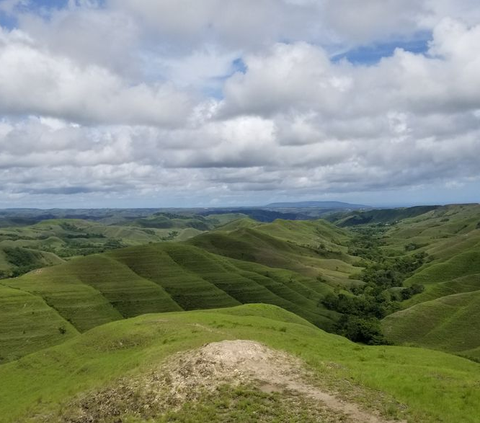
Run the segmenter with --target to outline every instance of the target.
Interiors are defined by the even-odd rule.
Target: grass
[[[259,226],[254,228],[243,228],[230,232],[213,232],[200,235],[187,242],[191,244],[213,253],[244,261],[254,262],[271,267],[288,269],[306,276],[315,278],[321,276],[333,285],[348,285],[352,283],[350,276],[359,273],[359,269],[353,266],[357,259],[345,254],[346,248],[340,244],[335,244],[327,238],[323,238],[322,231],[331,232],[331,228],[326,223],[316,222],[293,222],[277,221],[272,224]],[[343,242],[342,238],[345,234],[339,230],[337,242]],[[295,236],[295,227],[299,228],[300,233]],[[278,236],[274,236],[269,233],[277,233]],[[320,249],[317,245],[324,244]]]
[[[78,334],[77,330],[39,297],[22,291],[5,287],[0,285],[0,363],[13,360],[36,351],[65,341]]]
[[[398,344],[409,343],[456,353],[471,357],[475,359],[480,359],[479,351],[468,351],[477,349],[480,345],[480,334],[475,323],[480,321],[480,291],[475,292],[458,294],[443,297],[430,301],[421,303],[387,317],[383,322],[385,333],[390,340]]]
[[[17,263],[10,261],[6,250],[14,248],[21,249],[24,255],[30,255],[28,266],[32,268],[38,268],[62,263],[64,259],[77,256],[82,256],[105,252],[117,248],[169,241],[184,241],[204,232],[226,224],[236,219],[241,219],[243,215],[236,214],[214,215],[206,217],[200,216],[171,216],[160,213],[149,217],[131,220],[120,219],[121,223],[106,224],[97,222],[78,219],[48,219],[32,225],[10,226],[1,225],[0,230],[0,275],[9,276],[21,267]]]
[[[273,348],[283,350],[303,359],[314,372],[315,380],[346,397],[382,411],[390,416],[396,415],[411,422],[477,423],[480,412],[480,392],[478,388],[480,365],[464,359],[443,353],[414,348],[396,347],[361,347],[337,336],[328,334],[290,313],[273,306],[251,305],[227,309],[143,316],[101,326],[56,347],[36,353],[0,367],[0,422],[28,422],[28,416],[55,416],[61,409],[66,410],[71,399],[80,393],[98,389],[114,384],[117,378],[133,377],[148,371],[177,351],[200,347],[206,343],[228,339],[247,339],[259,341]],[[280,405],[275,398],[260,396],[247,390],[236,392],[226,391],[217,400],[223,402],[240,397],[242,404],[231,405],[225,421],[253,421],[255,414],[267,404],[273,406],[278,405],[279,421],[284,421],[289,411]],[[219,403],[215,406],[206,399],[193,405],[193,409],[179,409],[176,417],[189,416],[207,417],[226,410]]]
[[[78,392],[103,386],[122,374],[140,371],[178,350],[193,348],[207,342],[223,339],[254,339],[303,357],[332,388],[348,393],[350,384],[360,389],[359,401],[378,403],[380,408],[402,416],[402,408],[383,399],[382,395],[407,405],[411,422],[474,422],[478,412],[478,392],[474,389],[480,378],[478,365],[460,358],[419,348],[362,347],[314,328],[332,329],[339,315],[324,308],[321,302],[336,286],[344,287],[357,283],[354,278],[360,271],[357,258],[347,255],[350,232],[321,221],[293,222],[280,220],[265,224],[243,219],[230,222],[231,216],[205,218],[205,222],[220,228],[184,242],[146,243],[149,238],[168,236],[169,229],[113,226],[80,221],[48,221],[29,227],[7,228],[0,232],[0,245],[32,249],[42,233],[42,243],[53,249],[63,248],[68,234],[102,232],[104,239],[129,239],[133,246],[70,260],[63,264],[34,271],[19,278],[0,281],[0,355],[5,363],[26,355],[23,359],[0,366],[0,379],[13,387],[12,393],[25,392],[25,399],[12,397],[0,388],[0,399],[7,395],[2,407],[21,420],[26,413],[53,410]],[[388,316],[382,323],[388,338],[398,344],[432,348],[480,360],[480,337],[477,329],[480,318],[480,205],[436,207],[383,228],[386,254],[393,256],[426,252],[430,260],[406,282],[425,284],[425,291],[402,304],[403,310]],[[185,419],[189,410],[200,419],[209,418],[215,408],[190,403],[171,418]],[[278,399],[249,394],[251,408],[248,413],[260,413],[266,403],[277,408]],[[226,391],[223,398],[234,408],[228,408],[230,415],[244,416],[245,409],[237,406],[234,391]],[[36,368],[41,380],[30,388],[27,383]],[[199,233],[199,228],[187,227],[185,238]],[[61,373],[71,375],[67,380],[56,381]],[[239,306],[261,302],[272,306]],[[17,369],[18,379],[13,374],[4,369]],[[0,266],[7,261],[0,251]],[[78,238],[80,243],[95,240]],[[375,395],[375,391],[382,392],[380,400]]]
[[[400,344],[413,344],[425,347],[438,349],[464,355],[476,359],[480,358],[480,337],[475,329],[480,319],[480,232],[478,225],[480,218],[480,205],[458,205],[441,207],[415,217],[401,221],[389,230],[385,235],[386,249],[403,255],[406,245],[416,244],[419,249],[413,252],[424,251],[429,255],[430,261],[406,281],[406,285],[421,284],[425,286],[425,291],[402,304],[404,309],[384,319],[383,326],[390,340]]]
[[[323,280],[310,277],[288,269],[274,268],[250,261],[240,261],[221,255],[211,253],[195,246],[184,243],[160,243],[127,248],[71,260],[63,265],[41,269],[16,279],[3,280],[2,285],[35,295],[78,331],[83,332],[106,323],[150,313],[219,308],[259,302],[280,306],[301,316],[323,329],[332,330],[339,315],[326,309],[320,301],[334,289]],[[321,258],[317,259],[312,251],[260,233],[278,247],[270,252],[269,259],[278,254],[278,262],[283,262],[284,253],[304,251],[309,255],[302,258],[307,262],[311,260],[324,266],[324,272],[341,273],[329,268],[330,260]],[[350,264],[338,261],[342,272],[350,270]],[[57,342],[56,337],[51,337],[52,345]],[[267,261],[271,265],[276,263]]]

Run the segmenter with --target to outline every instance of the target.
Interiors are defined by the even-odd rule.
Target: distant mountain
[[[334,201],[304,201],[302,202],[286,202],[272,203],[265,206],[267,208],[311,208],[334,209],[371,209],[372,207],[364,205],[346,203],[342,202]]]

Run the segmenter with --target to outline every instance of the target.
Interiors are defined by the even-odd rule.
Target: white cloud
[[[459,187],[480,174],[480,126],[480,60],[476,50],[480,42],[480,15],[480,8],[470,1],[392,1],[237,0],[125,1],[109,0],[104,8],[93,2],[71,4],[67,9],[45,11],[42,16],[12,3],[2,3],[6,12],[16,14],[21,29],[0,31],[0,193],[16,200],[35,195],[44,198],[76,194],[82,198],[151,198],[155,196],[188,197],[204,204],[212,199],[245,202],[249,198],[261,200],[268,194],[285,196],[387,190],[437,184]],[[372,65],[354,65],[346,61],[333,61],[329,52],[334,45],[347,46],[401,38],[414,39],[420,31],[432,31],[428,53],[416,54],[400,49]]]
[[[132,85],[107,69],[94,65],[83,66],[63,56],[56,56],[45,50],[23,32],[15,31],[11,32],[1,31],[0,36],[0,113],[9,114],[35,114],[68,119],[73,121],[91,123],[113,123],[159,125],[176,125],[181,123],[190,112],[191,100],[187,94],[177,91],[170,82]]]

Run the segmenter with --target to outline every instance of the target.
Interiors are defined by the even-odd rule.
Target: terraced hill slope
[[[274,306],[250,305],[228,309],[148,315],[104,325],[72,339],[57,347],[44,350],[14,362],[0,366],[0,423],[25,422],[76,423],[118,421],[139,423],[181,421],[244,422],[249,421],[272,422],[307,422],[384,423],[396,421],[431,423],[477,423],[480,412],[480,392],[477,388],[480,365],[448,354],[415,348],[385,347],[365,347],[354,344],[343,338],[323,332],[297,316]]]
[[[306,276],[324,279],[333,285],[343,285],[348,286],[358,283],[349,276],[357,274],[361,271],[354,266],[358,259],[347,254],[348,249],[346,245],[350,235],[341,229],[333,226],[324,221],[288,221],[278,220],[270,224],[265,224],[252,227],[243,227],[229,232],[217,231],[206,233],[191,239],[187,242],[213,253],[244,261],[254,262],[272,267],[284,268],[297,272]]]
[[[0,241],[0,279],[25,273],[33,269],[60,264],[65,260],[50,252],[33,249],[25,247],[12,246],[16,244],[5,243]]]
[[[187,243],[166,243],[137,246],[72,260],[62,265],[40,269],[16,279],[8,279],[1,282],[5,286],[33,296],[59,318],[69,323],[75,331],[83,332],[106,323],[149,313],[228,307],[250,303],[263,303],[276,305],[299,315],[321,328],[332,331],[339,314],[324,307],[322,301],[337,282],[356,283],[347,277],[360,270],[350,264],[355,260],[342,251],[346,248],[338,244],[335,251],[318,250],[308,245],[309,236],[304,236],[305,247],[285,239],[295,230],[284,222],[277,222],[283,238],[276,238],[260,231],[247,230],[248,237],[238,239],[237,232],[212,234],[214,239],[228,240],[220,255]],[[0,356],[15,357],[24,354],[15,346],[28,342],[27,352],[44,347],[45,343],[56,344],[64,339],[58,336],[58,323],[52,325],[50,336],[36,337],[28,330],[29,324],[19,309],[19,320],[25,328],[25,332],[18,330],[5,333],[5,338],[17,340],[0,345]],[[333,247],[333,236],[346,236],[342,231],[335,233],[332,227],[326,225],[325,243]],[[265,232],[272,232],[272,225],[265,225]],[[298,222],[299,228],[304,228],[304,223]],[[316,227],[309,223],[305,228]],[[317,226],[323,228],[321,221]]]
[[[480,359],[480,336],[477,329],[480,325],[480,305],[479,301],[480,287],[480,205],[462,205],[443,207],[411,219],[404,220],[386,233],[387,248],[398,252],[410,249],[415,252],[424,251],[429,255],[430,261],[406,281],[407,285],[421,284],[425,286],[425,291],[404,303],[404,310],[389,316],[384,321],[383,326],[388,337],[396,343],[409,343],[453,352]]]
[[[122,220],[122,224],[115,224],[109,225],[99,222],[76,219],[48,219],[32,225],[20,225],[20,223],[10,227],[0,227],[0,277],[15,276],[33,269],[62,263],[64,259],[76,256],[82,256],[99,253],[123,247],[170,241],[184,241],[206,231],[242,218],[244,216],[235,214],[213,215],[206,217],[198,215],[178,215],[162,213],[158,213],[151,216],[135,219],[128,221]]]
[[[10,361],[44,348],[66,341],[79,333],[70,323],[63,318],[40,297],[21,290],[10,288],[0,285],[0,364]]]

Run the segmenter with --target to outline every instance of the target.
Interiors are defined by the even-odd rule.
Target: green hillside
[[[41,269],[18,278],[3,280],[4,285],[39,297],[77,330],[83,332],[100,325],[113,321],[149,313],[229,307],[241,304],[260,302],[280,306],[301,316],[322,328],[332,331],[339,314],[326,309],[322,304],[322,299],[334,289],[323,280],[285,269],[268,267],[262,264],[236,260],[231,258],[214,254],[194,246],[182,243],[161,243],[121,249],[98,255],[94,255],[72,260],[62,265]],[[279,240],[277,246],[280,251],[293,249],[291,244]],[[8,345],[1,345],[0,354],[10,356],[14,353]],[[309,254],[304,258],[309,261],[314,259],[310,250],[305,250]],[[350,269],[350,264],[341,262],[345,268]],[[60,340],[55,337],[50,340],[54,344]],[[318,263],[329,262],[323,259],[317,259]],[[282,263],[281,257],[274,262]],[[18,337],[22,338],[23,334],[19,332]]]
[[[78,219],[46,219],[32,225],[16,225],[0,227],[0,278],[15,276],[25,273],[33,269],[59,264],[72,257],[95,254],[124,247],[169,241],[184,241],[204,232],[237,220],[242,220],[243,215],[236,214],[213,215],[206,217],[195,215],[181,215],[162,213],[156,213],[151,216],[130,220],[122,219],[122,223],[108,224]],[[10,221],[4,221],[4,226]]]
[[[358,225],[348,230],[324,221],[275,221],[267,224],[225,215],[204,220],[212,228],[207,232],[184,226],[186,242],[171,242],[181,236],[165,236],[166,229],[101,224],[82,220],[47,220],[31,226],[2,229],[0,262],[22,266],[37,261],[40,268],[18,277],[0,280],[0,379],[0,422],[39,422],[86,423],[91,421],[133,423],[184,421],[247,421],[284,422],[345,422],[374,421],[371,412],[381,413],[380,423],[398,419],[410,422],[475,422],[479,412],[477,386],[480,374],[480,337],[477,330],[480,317],[480,205],[438,207],[388,224]],[[217,386],[213,382],[222,364],[202,375],[204,366],[212,365],[211,358],[192,358],[193,367],[176,374],[192,383],[204,377],[214,378],[194,389],[186,400],[180,390],[173,398],[172,378],[153,375],[166,359],[176,361],[174,353],[223,340],[257,341],[301,358],[311,370],[297,394],[291,394],[299,379],[272,391],[241,372]],[[273,368],[286,366],[283,377],[293,371],[293,359],[270,351]],[[360,342],[376,344],[389,341],[399,346],[368,347],[322,331],[336,332]],[[66,250],[83,246],[86,256],[67,257]],[[342,415],[345,404],[358,415],[358,419]],[[192,217],[172,214],[168,219],[190,222]],[[156,221],[165,218],[165,212],[141,219]],[[87,253],[87,245],[105,252],[98,254]],[[319,407],[318,398],[326,399],[327,407]],[[260,372],[263,378],[274,370]],[[340,394],[341,402],[331,398]]]
[[[41,251],[34,249],[17,246],[13,243],[8,243],[0,242],[0,280],[7,277],[16,276],[25,273],[34,269],[49,266],[60,264],[65,261],[51,252]]]
[[[404,219],[385,233],[386,249],[399,252],[410,248],[416,252],[423,251],[429,256],[428,262],[405,282],[407,286],[422,284],[426,289],[406,302],[403,305],[404,310],[389,316],[383,322],[384,329],[390,340],[399,344],[408,343],[452,352],[479,359],[480,338],[475,329],[480,321],[480,306],[478,302],[480,291],[480,205],[461,205],[442,207],[411,219]]]
[[[72,325],[64,319],[40,297],[25,292],[0,285],[0,364],[13,360],[33,352],[65,341],[78,333]]]
[[[406,342],[436,349],[440,349],[480,360],[480,334],[478,330],[478,322],[480,322],[480,291],[445,296],[432,301],[423,302],[407,309],[386,317],[384,321],[385,333],[389,339],[398,344]]]
[[[391,224],[410,218],[422,215],[431,211],[437,210],[440,206],[419,206],[415,207],[390,209],[379,209],[363,211],[357,211],[346,213],[337,213],[327,217],[328,220],[336,222],[340,227],[350,227],[359,225],[374,224]]]
[[[345,232],[323,221],[309,222],[292,222],[278,220],[271,224],[260,225],[253,228],[247,227],[228,232],[210,232],[191,239],[189,243],[213,253],[240,260],[254,262],[272,267],[288,269],[309,277],[321,277],[333,285],[342,285],[349,286],[354,283],[350,276],[359,273],[359,269],[353,265],[359,260],[347,254],[348,248],[343,244],[347,242],[348,236]]]
[[[91,416],[98,422],[117,421],[127,422],[208,421],[216,422],[275,421],[307,422],[332,421],[354,422],[365,421],[387,422],[396,419],[409,422],[436,423],[476,423],[480,412],[480,392],[477,388],[480,371],[480,365],[454,356],[428,350],[393,347],[363,347],[315,328],[296,316],[274,306],[250,305],[230,309],[150,315],[104,325],[55,347],[0,367],[0,419],[1,423],[26,422],[83,422]],[[257,377],[242,368],[228,372],[228,356],[215,355],[204,363],[200,354],[206,344],[225,340],[242,340],[262,343],[241,364],[246,369],[258,362],[269,366],[268,357],[282,360],[271,363],[271,371],[259,373]],[[191,355],[203,373],[176,366],[187,366]],[[294,380],[289,391],[277,384],[276,380]],[[190,396],[183,396],[181,389],[183,377]],[[348,410],[358,412],[357,419],[343,414]],[[304,376],[299,366],[306,366],[310,373]],[[175,352],[187,350],[190,355],[176,356]],[[282,375],[282,368],[299,373]],[[215,379],[217,373],[222,372],[222,378]]]
[[[198,214],[188,213],[175,213],[159,212],[147,217],[133,220],[130,222],[125,222],[121,225],[128,226],[135,226],[145,228],[168,229],[185,229],[189,228],[198,230],[199,231],[208,231],[227,224],[233,221],[247,217],[245,215],[238,213],[215,214],[211,214],[207,216],[203,216]]]

